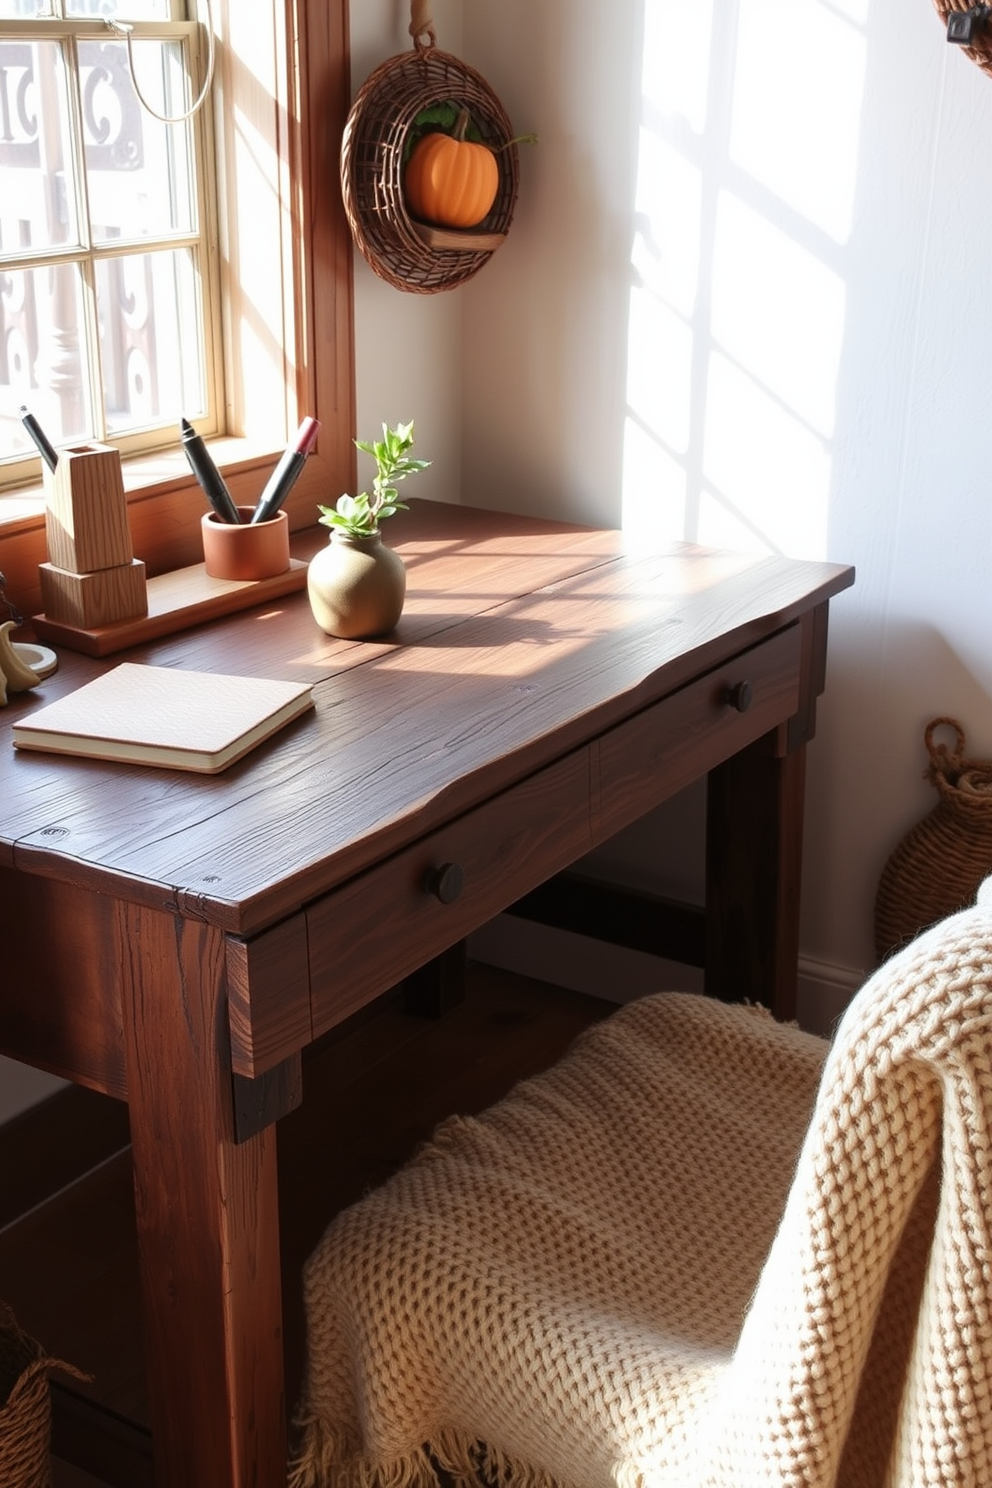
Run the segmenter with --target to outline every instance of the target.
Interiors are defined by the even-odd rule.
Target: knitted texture
[[[523,1083],[479,1119],[452,1119],[393,1180],[335,1219],[304,1271],[310,1355],[293,1488],[434,1488],[445,1472],[459,1484],[512,1480],[529,1488],[829,1488],[909,1488],[992,1483],[992,1337],[989,1316],[990,1261],[984,1197],[990,1192],[992,909],[984,903],[941,924],[883,966],[852,1002],[833,1046],[749,1008],[671,993],[634,1002],[585,1034],[553,1070]]]

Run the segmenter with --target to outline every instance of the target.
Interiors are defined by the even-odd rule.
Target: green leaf
[[[407,130],[403,145],[402,160],[404,166],[417,143],[427,134],[437,132],[449,134],[453,132],[460,113],[460,105],[452,101],[444,101],[427,106],[418,112]],[[475,122],[470,118],[465,134],[465,139],[478,143],[485,142]]]
[[[438,124],[442,130],[447,130],[453,127],[458,117],[458,106],[451,102],[443,102],[426,107],[418,112],[413,121],[414,127],[421,127],[430,124]]]
[[[379,520],[408,508],[398,500],[395,483],[428,467],[431,462],[408,456],[407,451],[412,447],[414,424],[412,420],[393,429],[383,422],[383,439],[376,441],[354,440],[355,447],[375,459],[376,469],[371,498],[366,491],[355,497],[346,494],[339,498],[335,509],[320,506],[322,523],[355,536],[371,535],[376,531]]]

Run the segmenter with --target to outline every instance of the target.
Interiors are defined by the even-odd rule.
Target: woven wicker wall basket
[[[875,904],[875,943],[879,961],[914,938],[922,930],[971,903],[982,880],[992,872],[992,763],[965,757],[966,738],[959,722],[942,716],[931,721],[925,729],[925,744],[931,761],[925,773],[940,798],[934,808],[901,839],[888,860],[880,877]],[[938,730],[950,730],[954,737],[953,749],[935,739]]]
[[[975,45],[959,47],[977,66],[992,77],[992,29],[987,23],[976,31]],[[953,12],[966,13],[974,9],[974,0],[934,0],[935,8],[946,30],[947,19]]]
[[[71,1366],[45,1356],[41,1346],[19,1328],[9,1307],[0,1301],[0,1485],[4,1488],[47,1488],[51,1481],[51,1419],[50,1374],[57,1371],[81,1379],[87,1378]]]
[[[452,289],[477,274],[504,240],[511,223],[519,185],[519,158],[509,119],[496,96],[476,70],[432,44],[416,43],[412,52],[388,59],[368,77],[354,101],[343,135],[340,170],[343,199],[352,235],[363,256],[377,274],[401,291],[430,294]],[[475,228],[462,232],[438,230],[414,220],[407,210],[403,189],[404,148],[415,119],[424,110],[448,102],[467,109],[482,141],[495,150],[499,171],[498,193],[488,216]]]

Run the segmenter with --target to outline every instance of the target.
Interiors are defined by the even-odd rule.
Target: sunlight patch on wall
[[[713,343],[739,363],[798,417],[827,437],[834,429],[835,395],[843,332],[845,300],[843,282],[815,254],[726,191],[719,198],[714,238],[711,331]]]
[[[796,212],[842,244],[848,237],[851,223],[866,55],[864,33],[820,0],[746,0],[740,6],[729,158]]]
[[[644,40],[641,84],[644,101],[684,119],[695,134],[701,134],[705,126],[708,90],[710,82],[710,40],[712,32],[713,0],[695,0],[690,4],[659,3],[655,0],[644,0]]]
[[[710,358],[704,452],[705,483],[699,503],[697,540],[709,545],[777,551],[806,557],[823,556],[826,548],[830,461],[824,441],[738,366],[716,351]]]
[[[867,0],[729,0],[714,13],[711,4],[685,7],[676,0],[645,0],[642,102],[628,332],[627,419],[624,442],[623,527],[650,544],[682,539],[821,558],[827,547],[833,429],[846,306],[842,248],[849,236],[855,196],[865,67]]]

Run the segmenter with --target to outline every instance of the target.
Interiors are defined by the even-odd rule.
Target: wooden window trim
[[[272,148],[276,157],[285,239],[283,385],[283,433],[252,437],[249,432],[211,442],[211,448],[236,498],[251,505],[288,436],[304,412],[321,419],[321,437],[285,507],[294,530],[315,525],[316,505],[356,486],[352,243],[337,183],[340,140],[350,101],[348,0],[274,0],[272,19],[282,98],[274,100]],[[152,575],[201,561],[200,524],[205,500],[179,451],[165,451],[124,462],[134,549]],[[0,496],[0,563],[9,596],[26,616],[39,611],[41,607],[37,568],[46,559],[42,489],[34,485]],[[235,78],[230,83],[233,102],[252,81]],[[238,399],[229,392],[233,427],[239,424]],[[224,20],[238,0],[228,0],[223,7]]]

